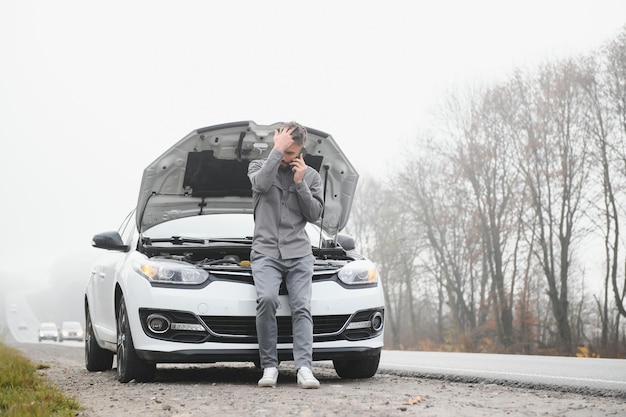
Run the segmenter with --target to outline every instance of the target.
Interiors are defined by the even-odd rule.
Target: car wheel
[[[134,379],[138,382],[149,382],[153,380],[156,372],[156,364],[147,362],[139,358],[134,348],[124,297],[122,295],[118,310],[117,333],[117,375],[118,381],[125,383]]]
[[[347,360],[333,360],[333,364],[336,372],[341,378],[352,379],[360,379],[369,378],[375,375],[378,369],[380,358],[380,351],[376,355],[359,359]]]
[[[86,310],[86,327],[85,350],[85,365],[87,370],[93,372],[111,370],[113,361],[113,352],[102,348],[98,344],[94,334],[93,327],[88,308]]]

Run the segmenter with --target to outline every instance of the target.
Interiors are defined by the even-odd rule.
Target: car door
[[[107,251],[99,257],[92,272],[96,275],[93,280],[95,291],[95,307],[93,310],[92,324],[100,337],[112,342],[116,341],[115,292],[115,288],[118,281],[118,275],[124,263],[133,251],[134,246],[132,243],[136,235],[134,224],[131,220],[134,219],[133,213],[129,214],[117,230],[125,244],[130,245],[131,251],[127,252],[115,251]]]

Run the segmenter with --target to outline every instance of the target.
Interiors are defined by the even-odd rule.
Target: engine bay
[[[190,263],[202,268],[225,270],[235,270],[250,269],[250,245],[239,245],[230,244],[226,245],[203,247],[144,246],[142,251],[150,258],[170,259],[178,261]],[[313,254],[315,257],[314,269],[337,269],[352,261],[357,259],[350,255],[340,247],[334,248],[313,248]]]

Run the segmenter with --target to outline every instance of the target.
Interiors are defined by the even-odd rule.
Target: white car
[[[61,328],[59,334],[59,342],[67,341],[69,340],[80,341],[84,340],[84,332],[83,327],[80,322],[76,321],[65,321],[61,323]]]
[[[253,207],[247,169],[250,160],[267,157],[273,145],[273,132],[282,124],[260,125],[246,121],[213,126],[193,131],[169,149],[144,170],[137,205],[117,230],[94,235],[93,247],[105,249],[92,268],[85,294],[85,360],[88,371],[110,370],[114,354],[117,359],[117,379],[121,382],[154,380],[157,363],[254,362],[258,367],[259,359],[255,325],[256,297],[249,259],[253,230]],[[374,264],[354,251],[354,239],[339,233],[346,226],[359,176],[330,135],[308,128],[305,161],[320,172],[324,188],[325,209],[322,219],[308,227],[315,258],[312,299],[314,330],[313,360],[332,360],[337,374],[343,378],[370,378],[377,372],[383,342],[384,320],[384,300],[382,283]],[[283,289],[277,320],[279,327],[279,361],[293,360],[291,322],[288,301]]]
[[[53,322],[42,322],[39,327],[38,334],[38,341],[40,342],[43,340],[49,340],[58,341],[59,337],[59,331],[57,325]]]

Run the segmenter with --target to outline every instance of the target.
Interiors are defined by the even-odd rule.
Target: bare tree
[[[600,185],[598,198],[592,198],[592,205],[595,209],[590,217],[592,223],[602,236],[605,261],[603,298],[601,302],[597,299],[601,322],[601,352],[607,353],[609,348],[608,344],[609,334],[609,291],[611,282],[616,282],[619,266],[620,238],[620,213],[616,186],[619,180],[615,173],[618,161],[614,158],[616,147],[613,138],[615,127],[615,118],[608,105],[607,94],[608,90],[602,86],[603,82],[598,67],[594,60],[591,67],[596,71],[590,71],[590,81],[584,85],[588,100],[587,107],[587,121],[589,125],[590,137],[594,146],[591,155],[594,162],[591,166],[595,168],[592,172],[597,175],[596,183]]]
[[[608,104],[619,128],[615,132],[616,149],[621,157],[623,164],[622,173],[626,172],[626,156],[623,150],[626,137],[626,25],[621,34],[612,42],[607,47],[605,51],[605,62],[606,66],[605,75],[605,82]],[[626,309],[624,304],[624,300],[626,293],[626,276],[624,277],[620,290],[620,285],[617,280],[617,274],[611,276],[613,293],[617,309],[621,316],[626,317]]]
[[[470,332],[476,327],[475,298],[480,259],[478,255],[480,248],[474,221],[475,213],[465,203],[468,199],[468,189],[454,179],[458,177],[458,173],[448,170],[453,165],[434,154],[427,154],[409,162],[395,178],[394,188],[400,190],[405,197],[403,206],[423,232],[430,248],[430,256],[421,259],[422,266],[432,274],[445,294],[445,298],[450,314],[452,328],[446,338],[448,342],[456,343],[466,332]]]
[[[377,264],[383,283],[386,305],[386,317],[387,337],[391,339],[391,345],[396,348],[401,348],[408,329],[412,333],[412,343],[417,337],[416,333],[419,326],[417,301],[420,296],[412,282],[418,279],[413,264],[418,246],[412,224],[406,214],[401,209],[401,205],[397,200],[402,198],[396,191],[372,179],[367,179],[361,185],[358,193],[354,211],[348,229],[357,236],[357,241],[362,252]]]
[[[538,244],[534,253],[541,266],[548,285],[548,294],[557,329],[556,336],[556,345],[560,352],[569,354],[573,351],[569,312],[568,286],[570,277],[571,250],[576,238],[576,226],[582,213],[583,194],[588,176],[589,168],[585,138],[587,134],[584,128],[581,99],[582,85],[588,77],[573,60],[544,66],[539,72],[537,78],[529,83],[520,76],[516,78],[517,90],[522,103],[519,119],[519,128],[526,136],[525,143],[519,143],[520,168],[524,174],[534,215],[533,220]]]
[[[507,86],[489,88],[473,98],[465,117],[457,117],[460,134],[457,140],[458,148],[454,161],[461,169],[462,178],[468,181],[471,187],[479,222],[484,272],[489,278],[495,318],[499,340],[505,346],[510,346],[514,343],[513,320],[513,297],[517,272],[517,253],[519,249],[520,235],[514,235],[519,229],[519,218],[516,213],[516,205],[523,205],[523,185],[515,165],[512,140],[514,115],[518,108],[514,98]],[[462,110],[457,108],[455,113],[459,116],[464,114]]]

